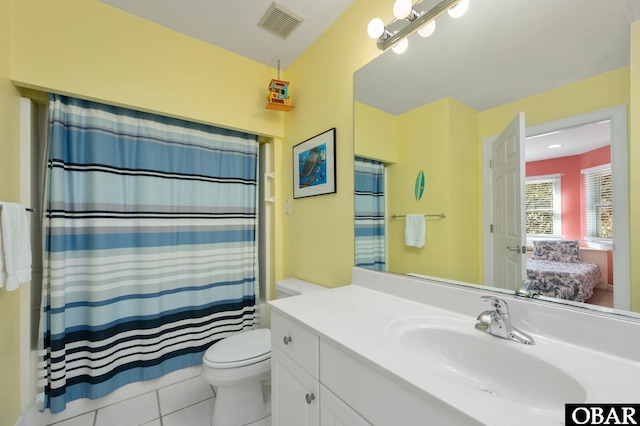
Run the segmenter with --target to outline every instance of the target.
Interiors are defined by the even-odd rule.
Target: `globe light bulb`
[[[393,51],[398,54],[405,52],[408,46],[408,41],[405,37],[405,39],[403,39],[394,46],[392,48]]]
[[[408,17],[411,13],[413,8],[412,1],[410,0],[396,0],[393,7],[393,12],[394,16],[398,19],[404,19]]]
[[[468,9],[469,5],[469,0],[461,0],[456,6],[448,10],[448,14],[452,17],[454,18],[458,18],[464,15]]]
[[[378,38],[384,34],[385,26],[383,21],[379,18],[373,18],[369,23],[367,29],[368,34],[370,38],[374,39]]]
[[[436,28],[436,21],[434,20],[422,27],[417,31],[420,36],[425,38],[431,36],[434,32]]]

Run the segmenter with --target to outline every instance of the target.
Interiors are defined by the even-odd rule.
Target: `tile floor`
[[[214,390],[199,374],[193,377],[146,392],[94,410],[78,414],[73,413],[73,417],[62,420],[53,420],[56,416],[49,415],[50,419],[43,419],[44,425],[67,426],[211,426],[211,416],[215,400]],[[248,426],[272,426],[269,418],[253,423]]]

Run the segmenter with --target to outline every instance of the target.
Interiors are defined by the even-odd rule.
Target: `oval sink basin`
[[[406,324],[393,332],[400,345],[417,363],[461,384],[477,389],[499,398],[527,405],[532,408],[542,409],[563,410],[565,403],[578,403],[586,401],[586,391],[576,380],[555,366],[537,357],[526,353],[529,346],[517,347],[520,343],[512,342],[472,330],[468,332],[449,327],[417,325],[407,327]]]

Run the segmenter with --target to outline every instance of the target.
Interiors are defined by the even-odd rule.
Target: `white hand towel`
[[[405,233],[405,243],[407,246],[411,246],[420,248],[424,246],[425,242],[425,233],[426,229],[425,220],[425,214],[406,214]]]
[[[28,227],[27,213],[24,206],[16,203],[0,203],[0,288],[6,283],[7,291],[18,289],[19,283],[26,282],[31,280],[31,256],[30,237]]]

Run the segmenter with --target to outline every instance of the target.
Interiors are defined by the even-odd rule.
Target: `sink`
[[[475,330],[472,322],[440,319],[422,319],[420,324],[413,322],[399,322],[388,329],[390,336],[416,363],[453,381],[493,396],[539,409],[552,410],[564,409],[564,403],[580,403],[586,401],[586,391],[574,378],[552,364],[532,354],[534,347],[504,340]]]

